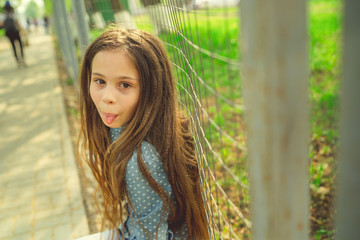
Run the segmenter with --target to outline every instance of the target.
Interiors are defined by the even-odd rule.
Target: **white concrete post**
[[[136,29],[137,27],[130,14],[127,10],[122,10],[124,11],[115,12],[114,15],[115,20],[117,24],[121,25],[126,28],[131,29]]]
[[[159,4],[155,4],[157,5],[150,5],[146,7],[145,8],[154,26],[154,30],[156,35],[157,35],[163,32],[173,32],[175,28],[173,23],[171,20],[170,11],[174,11],[175,10],[170,10],[170,8],[165,5]]]
[[[345,0],[345,13],[344,18],[345,22],[344,29],[344,54],[343,59],[344,69],[341,99],[340,124],[340,154],[338,166],[338,184],[336,196],[337,196],[337,211],[336,226],[337,230],[336,239],[358,239],[360,235],[360,230],[359,226],[360,220],[360,209],[359,205],[360,201],[360,24],[360,2],[357,0]]]
[[[247,125],[249,167],[252,226],[252,239],[262,240],[297,239],[301,240],[308,239],[309,227],[309,216],[308,151],[309,112],[308,93],[308,57],[306,11],[306,0],[242,0],[240,9],[242,34],[243,74],[244,78],[243,83]]]

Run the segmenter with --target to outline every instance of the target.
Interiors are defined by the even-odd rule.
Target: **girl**
[[[208,239],[207,222],[200,187],[198,165],[195,157],[193,139],[188,127],[189,121],[183,118],[178,108],[175,85],[170,63],[164,47],[158,38],[144,31],[113,28],[103,33],[89,46],[84,54],[80,76],[80,110],[82,127],[79,140],[80,151],[91,156],[87,161],[98,183],[103,195],[104,216],[102,228],[107,221],[113,229],[119,229],[115,233],[117,238],[133,240],[152,239]],[[125,209],[126,219],[123,223],[123,207]]]

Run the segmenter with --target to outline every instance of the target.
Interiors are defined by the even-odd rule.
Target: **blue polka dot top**
[[[137,151],[134,152],[127,165],[125,180],[130,200],[137,215],[137,218],[130,207],[127,208],[128,212],[128,216],[124,223],[119,226],[119,230],[120,236],[124,236],[126,240],[146,240],[150,239],[167,240],[187,239],[187,233],[186,226],[185,223],[181,231],[174,233],[169,229],[167,220],[169,212],[165,212],[163,217],[161,217],[162,213],[163,204],[162,200],[150,186],[139,170],[137,162]],[[154,180],[158,182],[167,193],[173,198],[171,186],[168,181],[160,159],[160,156],[153,145],[145,141],[143,141],[141,146],[142,156],[144,163]],[[123,127],[118,128],[110,128],[110,136],[112,141],[114,141],[118,138]]]

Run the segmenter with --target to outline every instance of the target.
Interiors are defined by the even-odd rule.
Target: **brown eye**
[[[126,89],[130,87],[131,87],[131,85],[125,82],[120,84],[121,87]]]
[[[100,84],[98,85],[105,84],[105,81],[101,79],[95,79],[95,81],[94,79],[95,83]]]

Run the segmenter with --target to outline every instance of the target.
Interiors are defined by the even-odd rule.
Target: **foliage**
[[[73,85],[74,82],[72,78],[68,78],[66,81],[66,85],[70,86]]]
[[[47,16],[51,16],[53,11],[53,5],[52,0],[43,0],[44,2],[44,14]]]
[[[35,18],[39,17],[40,11],[39,5],[34,1],[33,0],[29,2],[26,7],[25,12],[26,16],[30,18]]]

